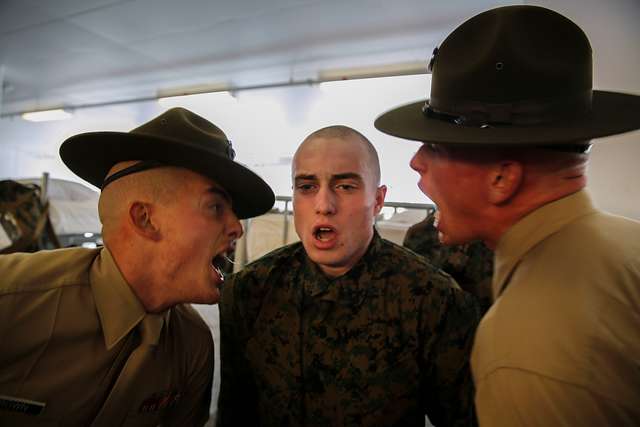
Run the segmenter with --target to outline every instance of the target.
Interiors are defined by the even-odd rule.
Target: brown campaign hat
[[[590,44],[584,32],[574,23],[560,14],[545,8],[525,5],[501,7],[484,12],[464,22],[449,35],[435,52],[431,63],[432,79],[430,98],[393,109],[377,118],[374,125],[381,131],[402,138],[440,144],[525,145],[559,145],[582,144],[591,139],[620,133],[640,128],[640,96],[608,91],[592,90],[592,53]]]
[[[196,172],[213,180],[227,191],[232,200],[234,212],[241,219],[263,214],[272,207],[275,199],[273,192],[266,182],[246,167],[234,161],[235,153],[230,142],[222,130],[204,118],[184,108],[173,108],[130,132],[91,132],[73,136],[64,141],[60,148],[60,155],[63,161],[75,174],[98,187],[103,187],[107,173],[116,163],[131,160],[141,160],[142,168],[134,166],[133,172],[160,165],[183,167]]]

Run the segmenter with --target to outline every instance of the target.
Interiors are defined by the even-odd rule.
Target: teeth
[[[433,226],[437,228],[438,225],[440,220],[440,211],[436,211],[434,217],[434,221]]]
[[[218,274],[221,280],[224,281],[224,274],[220,268],[218,266],[214,265],[214,268],[215,270]]]
[[[222,261],[222,258],[219,256],[217,256],[212,259],[211,264],[221,280],[224,281],[224,274],[219,265]]]
[[[327,233],[332,233],[334,230],[332,228],[326,227],[319,227],[316,231],[315,233],[315,237],[319,240],[325,240],[325,237],[327,237]]]

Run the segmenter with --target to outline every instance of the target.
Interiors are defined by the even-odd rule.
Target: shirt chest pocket
[[[381,388],[386,390],[384,394],[402,394],[401,390],[407,390],[411,388],[410,384],[417,382],[419,372],[415,355],[410,352],[396,354],[383,350],[370,359],[365,355],[349,354],[344,368],[338,373],[337,380],[351,385],[351,388],[366,390]]]
[[[343,409],[347,418],[351,415],[358,417],[357,422],[363,425],[393,425],[395,421],[412,410],[418,404],[420,376],[418,365],[414,354],[410,350],[402,353],[391,352],[386,349],[381,349],[373,358],[351,357],[346,367],[339,372],[336,381],[338,403]]]
[[[130,410],[123,425],[126,426],[159,426],[167,413],[179,403],[182,397],[181,393],[173,390],[166,390],[166,391],[154,393],[148,396]]]
[[[152,359],[147,361],[144,371],[139,374],[136,381],[138,387],[130,396],[128,400],[131,404],[124,422],[123,426],[155,426],[160,425],[164,415],[181,400],[181,385],[178,379],[187,375],[185,373],[179,372],[171,367],[178,365],[173,358],[162,352],[158,352]]]

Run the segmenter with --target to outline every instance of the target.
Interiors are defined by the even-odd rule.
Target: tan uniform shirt
[[[14,254],[0,257],[0,425],[21,426],[89,426],[102,407],[127,359],[140,340],[135,327],[145,315],[144,309],[120,273],[108,250],[75,248],[29,254]],[[136,388],[126,400],[129,404],[124,425],[140,426],[155,425],[203,425],[208,418],[213,368],[213,344],[209,328],[190,306],[176,306],[165,313],[163,329],[152,357],[145,365],[136,382]]]
[[[640,223],[596,211],[584,190],[538,209],[513,226],[497,244],[493,290],[497,299],[479,326],[472,355],[472,367],[476,388],[476,407],[481,426],[640,426]]]

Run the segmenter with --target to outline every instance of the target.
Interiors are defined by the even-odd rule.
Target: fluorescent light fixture
[[[237,100],[229,91],[222,91],[224,92],[204,93],[165,97],[158,98],[158,101],[163,107],[168,108],[179,106],[192,106],[193,103],[212,102],[218,103],[219,102],[237,102]]]
[[[204,84],[185,86],[158,90],[156,95],[159,100],[166,98],[184,96],[207,93],[220,92],[227,92],[229,88],[228,84],[218,83],[213,84]]]
[[[196,108],[193,104],[199,105],[204,102],[224,103],[237,102],[237,100],[229,91],[229,86],[225,84],[219,84],[197,85],[187,86],[168,89],[162,89],[157,91],[158,102],[165,108],[169,108],[177,106],[189,106]]]
[[[421,74],[427,74],[427,65],[426,61],[414,61],[412,62],[407,62],[374,66],[358,67],[322,70],[319,72],[318,77],[321,82],[328,81],[345,80],[395,76]]]
[[[36,122],[49,121],[62,120],[70,118],[73,116],[72,112],[64,109],[53,109],[49,110],[46,110],[22,113],[22,118],[26,120]]]

